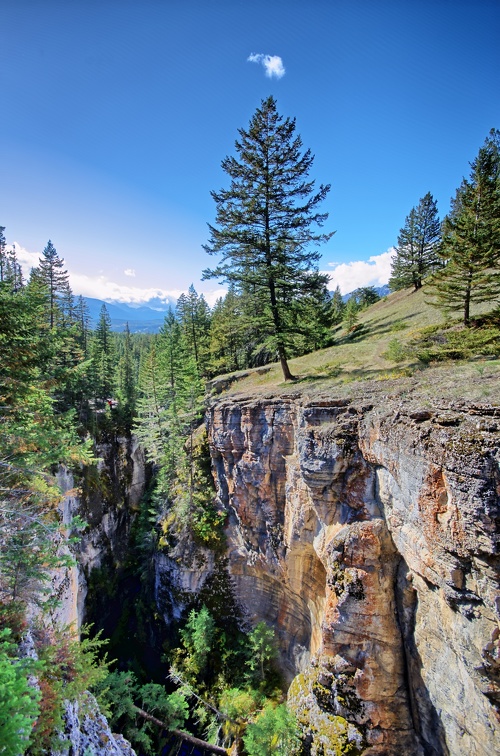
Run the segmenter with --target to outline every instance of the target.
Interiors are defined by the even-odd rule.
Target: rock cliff
[[[276,396],[219,398],[208,409],[209,438],[219,502],[228,512],[228,559],[238,598],[251,616],[274,625],[279,641],[284,667],[291,683],[289,699],[307,735],[311,754],[363,753],[412,756],[419,754],[489,756],[500,751],[499,678],[498,528],[500,496],[500,410],[487,405],[443,402],[439,407],[413,399],[382,396],[336,400],[327,396],[310,399],[298,392]]]
[[[145,489],[148,473],[143,451],[133,436],[115,438],[108,443],[97,445],[95,453],[99,461],[95,466],[83,469],[83,477],[76,479],[72,473],[62,467],[58,472],[58,482],[64,497],[60,506],[62,521],[70,530],[72,518],[77,515],[88,524],[75,551],[75,564],[53,570],[51,577],[53,593],[60,603],[52,615],[57,624],[62,627],[71,625],[78,633],[90,607],[86,606],[89,578],[93,570],[106,564],[112,571],[122,564],[128,553],[131,523]],[[61,735],[64,742],[64,752],[72,756],[135,756],[135,752],[122,735],[113,734],[104,716],[100,713],[95,699],[88,692],[83,702],[65,701],[64,729]],[[62,752],[53,752],[52,756],[62,756]],[[32,613],[37,614],[34,606]]]
[[[73,517],[77,515],[88,524],[76,549],[76,563],[71,567],[65,567],[54,571],[52,577],[52,588],[60,603],[55,616],[60,626],[71,625],[78,631],[84,620],[88,578],[93,569],[98,568],[107,563],[116,567],[124,561],[128,552],[131,521],[145,490],[148,473],[142,449],[134,436],[130,438],[118,437],[109,443],[97,445],[95,452],[98,459],[96,466],[83,469],[83,478],[77,479],[68,469],[60,468],[57,477],[59,486],[64,495],[60,506],[62,521],[69,528]]]

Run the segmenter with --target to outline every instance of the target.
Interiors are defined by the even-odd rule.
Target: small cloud
[[[327,263],[334,271],[326,271],[330,278],[328,288],[333,291],[338,284],[343,295],[351,292],[358,288],[368,286],[381,286],[388,283],[391,271],[391,259],[394,254],[394,248],[390,247],[386,252],[372,256],[366,261],[355,261],[347,263]]]
[[[279,79],[283,77],[285,73],[285,69],[282,60],[280,56],[264,54],[259,54],[251,53],[247,59],[248,62],[261,63],[264,67],[266,76],[270,78],[275,77]]]
[[[136,276],[136,272],[135,269],[134,269],[129,268],[124,270],[124,274],[129,277],[134,277]]]

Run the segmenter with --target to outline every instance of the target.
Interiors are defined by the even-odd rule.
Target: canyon
[[[300,723],[310,756],[337,756],[344,753],[371,756],[487,756],[500,751],[500,637],[498,617],[498,532],[500,493],[500,408],[492,404],[456,399],[430,401],[412,392],[392,394],[367,386],[338,396],[301,389],[222,394],[209,400],[206,422],[218,506],[227,512],[225,553],[221,554],[184,542],[172,551],[156,555],[156,602],[167,623],[177,617],[217,570],[226,570],[236,599],[249,622],[265,621],[275,630],[290,705]],[[123,441],[105,451],[100,473],[106,478],[106,491],[88,481],[82,513],[92,525],[80,548],[80,568],[69,588],[74,616],[81,619],[84,585],[93,569],[106,559],[118,567],[123,562],[131,523],[146,482],[144,457],[135,442]]]
[[[288,699],[306,733],[311,754],[439,754],[488,756],[500,750],[499,695],[498,555],[500,409],[489,405],[455,400],[432,405],[412,398],[385,396],[379,391],[341,399],[319,396],[309,399],[305,392],[221,397],[211,402],[206,416],[218,504],[228,511],[227,540],[228,567],[237,597],[252,621],[264,620],[274,628],[280,645],[282,666],[290,683]],[[206,559],[203,568],[193,567],[192,554],[183,565],[181,557],[163,573],[182,591],[197,591],[213,566],[213,559]]]

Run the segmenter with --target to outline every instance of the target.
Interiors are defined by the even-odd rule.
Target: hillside
[[[387,391],[389,382],[391,392],[405,392],[417,390],[431,396],[441,395],[461,397],[466,392],[469,399],[495,401],[500,400],[500,333],[498,316],[489,323],[478,323],[483,327],[463,330],[457,318],[445,320],[440,311],[425,302],[425,289],[416,292],[406,289],[389,295],[360,313],[356,330],[348,335],[342,326],[337,326],[334,332],[335,343],[330,347],[290,360],[291,369],[297,380],[288,384],[284,384],[279,364],[275,364],[215,379],[212,383],[213,393],[254,393],[258,391],[270,391],[312,393],[334,390],[336,395],[358,395],[370,391]],[[473,315],[479,318],[491,307],[482,306],[475,309]],[[449,353],[453,354],[454,360],[446,359]]]

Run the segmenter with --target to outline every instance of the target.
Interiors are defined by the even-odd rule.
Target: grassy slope
[[[349,337],[341,326],[334,330],[335,345],[290,361],[291,370],[298,380],[292,384],[284,384],[279,364],[271,365],[266,373],[261,370],[245,371],[224,394],[288,393],[327,394],[338,396],[380,393],[403,394],[416,393],[430,401],[435,397],[493,403],[500,403],[500,360],[487,359],[478,354],[471,359],[425,365],[413,357],[397,363],[387,358],[386,354],[390,341],[396,339],[404,346],[416,336],[421,328],[436,324],[444,324],[444,319],[440,311],[426,303],[424,291],[403,290],[390,295],[361,313],[359,317],[360,331]]]

